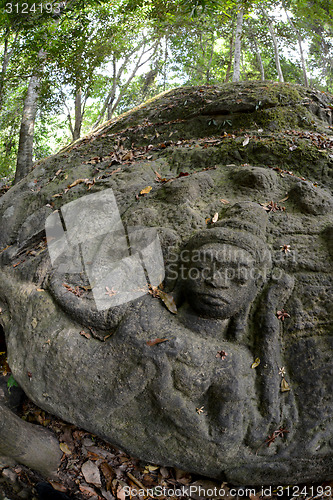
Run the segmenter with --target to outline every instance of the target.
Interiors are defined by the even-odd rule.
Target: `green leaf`
[[[10,395],[11,393],[11,388],[14,387],[18,387],[18,384],[14,378],[12,374],[11,374],[8,379],[7,382],[7,388]]]

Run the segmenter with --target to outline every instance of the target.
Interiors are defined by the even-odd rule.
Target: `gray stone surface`
[[[220,87],[178,89],[113,122],[64,151],[37,164],[33,172],[0,198],[0,290],[1,324],[6,334],[9,360],[13,374],[29,397],[44,409],[97,434],[146,461],[168,465],[239,484],[292,484],[333,478],[332,235],[332,150],[330,97],[296,86],[248,82]],[[160,299],[148,293],[131,302],[104,310],[97,310],[85,273],[61,273],[51,265],[42,230],[47,215],[78,198],[109,189],[113,190],[124,226],[156,227],[161,242],[165,265],[164,291],[175,298],[178,314],[172,314]],[[113,257],[107,234],[101,241]],[[153,188],[147,195],[139,194],[147,185]],[[157,339],[168,339],[152,346],[146,343]],[[78,179],[89,179],[69,188]],[[265,441],[275,434],[269,447]]]

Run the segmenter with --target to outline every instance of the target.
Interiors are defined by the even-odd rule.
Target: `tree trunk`
[[[8,29],[7,31],[4,43],[4,49],[2,66],[0,78],[0,110],[2,106],[3,94],[5,75],[9,61],[8,56],[8,35],[7,37]]]
[[[168,43],[169,39],[167,34],[165,37],[165,48],[164,53],[163,72],[163,91],[167,90],[166,89],[167,77],[167,72],[168,54]]]
[[[1,111],[4,95],[5,77],[10,59],[13,53],[17,39],[18,39],[18,34],[17,32],[13,41],[10,51],[8,46],[9,44],[10,32],[9,28],[7,28],[5,34],[4,48],[2,64],[0,76],[0,109]]]
[[[107,107],[107,120],[111,120],[113,113],[113,106],[114,98],[108,102]]]
[[[240,79],[240,74],[241,52],[241,38],[242,34],[243,16],[243,11],[244,10],[240,9],[237,14],[236,26],[235,35],[235,39],[234,62],[234,68],[232,81],[237,83]]]
[[[23,113],[20,130],[19,143],[16,168],[15,178],[14,182],[15,184],[27,175],[33,169],[33,151],[34,131],[35,121],[37,110],[37,103],[39,92],[40,78],[37,76],[32,76],[30,80],[26,97],[24,102]]]
[[[304,83],[306,87],[309,87],[308,79],[307,75],[305,62],[302,44],[302,40],[298,30],[297,31],[297,35],[299,46],[301,61],[303,73]]]
[[[279,82],[284,82],[284,79],[280,63],[279,52],[278,45],[273,26],[271,21],[265,12],[264,13],[264,14],[268,22],[269,31],[272,39],[274,50],[275,60],[277,72],[278,74]]]
[[[214,40],[212,43],[210,54],[210,57],[208,62],[208,66],[206,70],[206,85],[209,85],[210,81],[210,72],[212,64],[214,52]]]
[[[82,123],[82,91],[80,86],[76,91],[75,98],[75,121],[73,135],[73,141],[74,141],[80,138],[81,129]]]
[[[142,51],[136,63],[136,64],[127,80],[120,89],[117,97],[115,101],[113,100],[108,107],[108,119],[109,121],[112,117],[123,96],[131,82],[135,76],[139,68],[143,66],[151,59],[152,59],[156,52],[159,44],[159,40],[152,48],[154,52],[146,58],[143,62],[141,62],[144,55],[152,49],[145,49],[145,43],[143,46]]]
[[[113,59],[113,67],[112,86],[111,90],[107,96],[104,103],[101,111],[97,120],[93,126],[93,129],[96,128],[103,119],[106,111],[107,111],[107,116],[111,115],[111,111],[109,108],[109,103],[114,101],[117,87],[117,83],[120,79],[125,65],[124,64],[127,59],[126,57],[117,74],[117,61],[114,54]]]
[[[265,75],[264,68],[260,52],[258,44],[256,39],[254,35],[252,34],[251,36],[252,38],[256,54],[257,61],[259,66],[261,77],[261,81],[264,81],[265,79]]]
[[[59,447],[59,442],[51,432],[40,426],[28,423],[19,418],[0,402],[0,455],[4,455],[39,472],[45,477],[54,477],[60,464],[62,453]]]
[[[284,0],[283,1],[283,7],[288,21],[296,35],[298,40],[299,48],[300,55],[302,68],[304,81],[304,85],[307,87],[309,86],[308,81],[304,56],[302,44],[302,39],[298,30],[289,16],[287,12]]]
[[[232,64],[233,45],[234,43],[234,34],[233,31],[230,40],[230,44],[229,59],[224,82],[227,83],[229,80],[231,72]]]

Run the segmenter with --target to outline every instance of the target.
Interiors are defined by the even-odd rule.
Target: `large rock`
[[[332,309],[333,200],[330,190],[332,183],[332,96],[286,84],[248,82],[218,87],[182,88],[170,92],[109,123],[55,155],[38,163],[30,174],[0,199],[1,228],[0,321],[6,334],[10,366],[17,381],[33,401],[46,410],[99,435],[144,460],[183,469],[240,484],[288,484],[333,478],[333,348]],[[164,277],[164,294],[155,288]]]

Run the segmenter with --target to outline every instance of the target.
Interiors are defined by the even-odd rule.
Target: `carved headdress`
[[[271,268],[271,256],[266,241],[266,229],[268,217],[266,212],[258,204],[251,202],[239,202],[229,208],[222,219],[201,232],[198,233],[189,240],[186,247],[190,251],[210,243],[216,243],[233,245],[248,251],[254,258],[256,265],[267,268]]]

